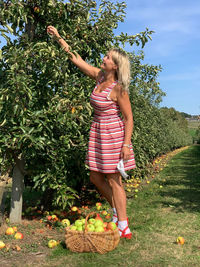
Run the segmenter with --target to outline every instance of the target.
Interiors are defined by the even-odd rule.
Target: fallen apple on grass
[[[14,235],[15,240],[16,239],[23,239],[23,237],[24,237],[22,233],[18,232]]]
[[[176,244],[180,244],[183,245],[185,242],[184,238],[179,236],[176,241],[178,243]]]
[[[6,230],[5,234],[8,235],[13,235],[15,232],[13,228],[12,227],[8,227]]]
[[[48,246],[49,248],[53,248],[57,246],[59,243],[58,241],[54,240],[49,240],[48,242]]]
[[[17,227],[13,226],[15,227],[12,227],[15,232],[17,232]]]
[[[104,210],[100,213],[104,216],[106,216],[108,214],[106,210]]]
[[[6,246],[4,242],[1,240],[0,241],[0,249],[4,248]]]

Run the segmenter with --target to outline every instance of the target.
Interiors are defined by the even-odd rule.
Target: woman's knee
[[[107,175],[109,185],[113,188],[113,187],[118,186],[122,186],[122,183],[120,174],[116,173],[111,174]]]

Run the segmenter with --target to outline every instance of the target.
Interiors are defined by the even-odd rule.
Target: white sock
[[[118,221],[118,228],[123,231],[128,225],[128,224],[127,220],[123,220],[125,221]],[[125,234],[129,234],[131,232],[129,228],[127,228],[125,232]],[[121,237],[122,232],[120,231],[119,232]]]
[[[112,208],[113,212],[112,222],[116,222],[115,223],[119,220],[118,219],[116,208]]]

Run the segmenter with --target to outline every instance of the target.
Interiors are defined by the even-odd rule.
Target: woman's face
[[[104,56],[103,61],[101,65],[101,68],[106,71],[110,71],[115,70],[117,69],[117,65],[113,62],[112,57],[112,52],[109,52]]]

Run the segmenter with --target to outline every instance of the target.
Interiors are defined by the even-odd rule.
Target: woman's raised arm
[[[66,52],[69,54],[70,54],[70,60],[84,73],[91,78],[95,80],[99,79],[98,78],[98,76],[101,70],[98,68],[94,67],[83,60],[79,54],[75,54],[70,51],[70,47],[67,43],[59,34],[56,28],[52,26],[48,26],[47,29],[47,33],[51,35],[56,38],[57,41],[65,51]]]

